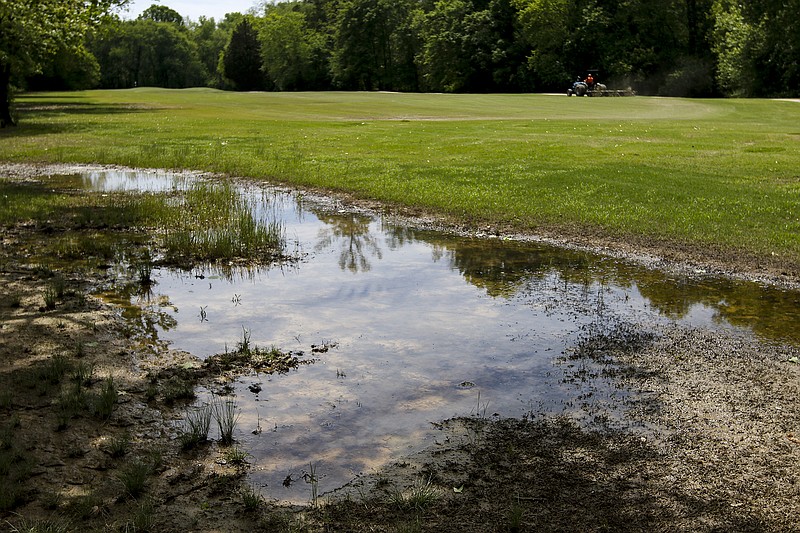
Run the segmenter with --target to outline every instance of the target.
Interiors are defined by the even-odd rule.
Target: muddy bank
[[[595,423],[583,427],[568,417],[542,418],[534,415],[524,420],[462,420],[446,422],[436,446],[342,491],[332,519],[357,531],[366,524],[380,531],[385,512],[399,522],[404,508],[396,503],[396,486],[405,494],[418,494],[429,484],[437,491],[434,503],[419,512],[423,531],[797,531],[800,440],[797,436],[800,412],[795,401],[800,390],[796,348],[761,344],[746,338],[721,336],[704,331],[666,327],[643,334],[640,325],[616,324],[588,333],[575,349],[563,355],[564,360],[589,365],[575,370],[590,379],[607,374],[636,393],[629,400],[632,410],[626,420],[609,420],[599,415]]]
[[[193,355],[141,343],[121,318],[119,310],[90,296],[104,271],[82,270],[49,271],[24,259],[29,251],[20,244],[52,235],[45,225],[20,224],[4,230],[0,272],[0,411],[3,415],[0,461],[2,517],[19,530],[51,520],[65,530],[130,531],[293,531],[797,531],[799,411],[797,404],[800,353],[796,347],[762,342],[743,334],[632,323],[598,322],[552,361],[590,392],[592,380],[609,379],[629,391],[624,419],[594,409],[589,422],[568,417],[543,417],[534,412],[522,420],[499,420],[489,412],[475,418],[444,422],[435,445],[329,495],[314,495],[313,472],[303,481],[309,489],[309,506],[285,507],[262,501],[246,481],[247,459],[215,439],[187,449],[180,441],[193,386],[223,387],[228,377],[204,370]],[[98,402],[112,377],[117,399],[107,415]],[[58,276],[64,285],[51,308],[44,298]],[[28,166],[13,176],[35,180],[38,170]],[[768,282],[770,273],[748,273]],[[146,472],[138,490],[135,476]]]

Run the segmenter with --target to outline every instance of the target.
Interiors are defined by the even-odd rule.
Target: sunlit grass
[[[146,251],[145,258],[134,256],[130,246],[115,244],[97,236],[97,230],[105,228],[152,234],[165,262],[182,266],[190,266],[198,262],[242,260],[268,263],[280,256],[284,246],[283,228],[279,222],[255,213],[246,196],[229,182],[196,182],[184,194],[139,194],[123,192],[104,194],[79,194],[67,189],[53,189],[41,184],[15,184],[0,181],[0,225],[12,225],[35,220],[38,225],[58,228],[60,237],[55,243],[54,255],[66,260],[93,257],[107,260],[112,258],[131,261],[141,282],[148,282],[154,261]],[[48,285],[43,295],[46,307],[51,310],[63,295]]]
[[[209,90],[140,90],[26,95],[20,98],[21,127],[0,133],[0,160],[112,163],[151,168],[192,168],[352,192],[362,197],[429,209],[476,224],[504,224],[520,230],[555,229],[719,247],[755,254],[775,254],[800,262],[800,156],[799,103],[762,100],[696,100],[653,98],[573,98],[539,95],[442,95],[366,93],[227,93]]]

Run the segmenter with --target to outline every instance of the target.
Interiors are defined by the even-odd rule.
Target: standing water
[[[280,220],[299,262],[254,269],[154,270],[154,294],[141,304],[162,315],[155,329],[159,339],[202,358],[231,349],[248,334],[251,344],[302,353],[315,362],[283,375],[246,374],[232,384],[240,416],[235,439],[251,456],[250,480],[269,498],[299,502],[308,501],[308,487],[301,481],[313,466],[321,494],[344,485],[359,473],[370,473],[434,441],[435,423],[454,416],[517,417],[540,413],[587,414],[586,398],[619,409],[627,394],[608,383],[578,383],[568,378],[570,362],[562,356],[576,343],[582,331],[600,322],[649,325],[676,321],[690,325],[719,328],[746,328],[761,336],[796,343],[800,322],[800,295],[750,283],[725,280],[679,278],[598,255],[535,244],[491,238],[463,237],[395,225],[371,214],[357,214],[289,192],[243,187],[258,217],[267,211]],[[186,187],[186,178],[142,173],[97,173],[84,175],[84,185],[93,190],[142,190],[165,192]]]

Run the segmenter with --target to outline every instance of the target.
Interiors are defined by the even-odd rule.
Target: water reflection
[[[320,491],[333,490],[357,473],[375,469],[432,439],[431,423],[456,415],[519,416],[532,411],[565,412],[578,416],[591,416],[596,405],[619,406],[627,393],[598,378],[588,381],[576,378],[576,372],[553,364],[585,328],[604,320],[646,325],[666,321],[713,328],[743,327],[769,339],[800,343],[800,294],[731,280],[679,278],[593,254],[515,241],[469,238],[393,225],[372,217],[334,211],[310,198],[252,188],[252,211],[277,213],[304,260],[294,265],[243,271],[207,268],[190,273],[156,269],[152,296],[139,301],[135,295],[122,295],[156,317],[136,318],[150,337],[203,357],[235,345],[245,327],[255,344],[305,352],[318,362],[282,376],[245,375],[233,385],[242,414],[237,440],[255,458],[251,478],[271,498],[301,502],[309,498],[301,476],[313,464],[321,476]],[[311,354],[311,346],[326,343],[337,346],[324,353]]]
[[[355,273],[360,272],[368,272],[371,268],[371,257],[379,261],[382,257],[382,251],[377,236],[370,231],[371,218],[355,214],[334,214],[317,212],[316,217],[325,225],[320,229],[315,249],[318,252],[331,249],[336,249],[339,257],[338,262],[340,268]]]

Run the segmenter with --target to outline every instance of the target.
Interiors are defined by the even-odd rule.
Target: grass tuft
[[[240,493],[245,510],[249,512],[255,512],[265,505],[266,502],[264,498],[257,490],[254,486],[249,486],[241,489]]]
[[[179,441],[184,450],[192,449],[206,442],[208,438],[212,416],[212,407],[205,403],[204,405],[187,410],[183,427],[179,433]]]
[[[126,495],[133,498],[137,498],[145,491],[149,477],[152,472],[152,467],[149,463],[137,458],[125,464],[116,477],[122,484]]]
[[[113,377],[109,376],[104,382],[100,392],[94,399],[93,404],[93,411],[96,416],[102,420],[107,420],[112,414],[117,401],[118,395],[114,382]]]
[[[441,499],[441,491],[429,481],[425,482],[418,480],[412,487],[405,491],[396,490],[393,494],[391,500],[392,505],[401,510],[406,510],[425,511]]]
[[[212,403],[213,414],[218,426],[221,444],[225,446],[230,446],[234,440],[233,436],[239,416],[235,402],[231,399],[215,399]]]

